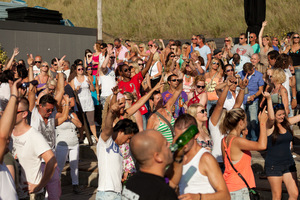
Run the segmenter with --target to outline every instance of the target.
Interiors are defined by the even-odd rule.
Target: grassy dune
[[[220,37],[231,36],[236,37],[240,32],[244,32],[247,27],[244,18],[243,0],[102,0],[104,40],[111,40],[115,37],[120,37],[140,41],[155,38],[170,39],[168,38],[181,39],[190,38],[192,34],[202,33],[209,37]],[[71,20],[75,26],[84,27],[96,28],[97,24],[96,14],[97,0],[26,0],[29,6],[39,5],[51,9],[58,10],[63,14],[63,18],[67,18]],[[265,33],[269,33],[272,35],[281,36],[285,33],[292,30],[300,32],[299,14],[300,0],[267,0],[267,9],[266,20],[270,22],[266,28]]]

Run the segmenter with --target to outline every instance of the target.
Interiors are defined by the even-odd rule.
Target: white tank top
[[[200,193],[203,194],[215,193],[214,189],[209,182],[208,177],[201,174],[199,170],[199,163],[201,158],[204,153],[209,152],[207,149],[203,148],[202,147],[199,151],[189,163],[183,166],[182,176],[180,180],[179,185],[180,195],[189,193],[196,194]]]
[[[108,68],[108,71],[106,75],[100,76],[99,77],[99,85],[101,85],[101,96],[104,97],[110,96],[112,94],[112,90],[111,90],[115,85],[116,87],[115,74],[115,73],[113,69]]]
[[[154,63],[149,70],[149,75],[152,76],[153,76],[159,73],[157,65],[159,61],[158,61]],[[160,77],[157,77],[154,79],[158,78]]]
[[[74,85],[76,89],[79,85],[80,87],[80,88],[78,92],[78,97],[81,105],[84,112],[93,111],[94,111],[94,105],[90,90],[89,85],[87,81],[88,80],[87,76],[84,76],[85,79],[84,80],[82,83],[78,81],[77,77],[74,78]]]
[[[69,120],[67,120],[57,127],[56,125],[56,145],[65,146],[74,146],[78,144],[78,139],[77,135],[76,126]],[[71,116],[73,117],[72,113]]]

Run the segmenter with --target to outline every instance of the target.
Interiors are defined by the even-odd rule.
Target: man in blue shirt
[[[257,141],[258,137],[259,130],[258,129],[258,104],[259,96],[262,94],[263,90],[264,83],[263,78],[263,74],[255,70],[254,66],[250,63],[246,63],[243,67],[243,71],[239,72],[239,76],[240,74],[242,81],[246,75],[249,81],[248,86],[248,94],[245,94],[243,103],[244,105],[245,111],[247,115],[248,125],[248,132],[247,138],[252,140],[253,141]]]

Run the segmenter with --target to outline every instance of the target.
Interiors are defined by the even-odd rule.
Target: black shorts
[[[293,164],[280,165],[276,165],[266,166],[265,169],[267,178],[269,176],[283,176],[283,174],[291,172],[296,172],[297,170],[295,164],[296,163],[291,163]]]

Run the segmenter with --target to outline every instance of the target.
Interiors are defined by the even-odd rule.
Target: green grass
[[[204,34],[208,37],[222,37],[229,36],[236,37],[247,29],[244,17],[243,0],[102,0],[103,24],[104,40],[111,41],[114,37],[118,37],[140,41],[156,38],[171,39],[186,39],[190,38],[192,34]],[[97,15],[96,11],[97,5],[97,0],[26,0],[29,6],[39,5],[51,9],[60,11],[63,15],[63,18],[67,18],[71,20],[75,26],[93,28],[97,28]],[[266,19],[269,23],[264,32],[281,37],[284,33],[291,31],[300,31],[299,24],[300,4],[300,0],[267,0],[267,8]],[[106,35],[107,32],[110,36]]]

